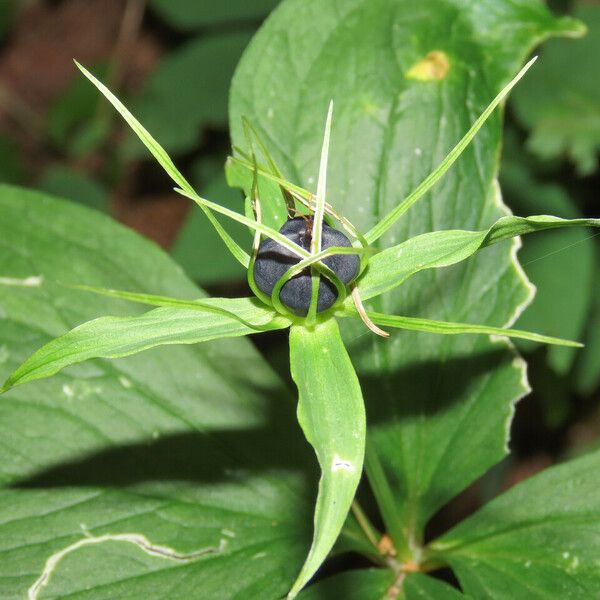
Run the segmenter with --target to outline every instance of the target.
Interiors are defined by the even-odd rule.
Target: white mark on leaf
[[[221,531],[222,535],[232,538],[235,538],[236,536],[235,532],[232,531],[228,529],[222,529]]]
[[[260,552],[252,556],[253,561],[254,560],[266,557],[268,553],[264,552]]]
[[[269,107],[267,111],[267,115],[268,119],[273,119],[274,115],[274,109],[271,107]]]
[[[576,556],[574,556],[571,561],[568,568],[568,571],[573,572],[574,572],[578,569],[579,565],[579,558]]]
[[[416,147],[414,150],[415,155],[417,156],[421,156],[422,154],[422,149],[420,147]]]
[[[336,472],[340,470],[348,472],[354,472],[355,468],[354,464],[351,462],[343,459],[337,455],[335,455],[332,464],[331,468],[332,472]]]
[[[73,398],[75,394],[74,390],[71,385],[65,384],[62,386],[62,390],[65,396],[69,398]]]
[[[90,536],[83,538],[51,555],[46,562],[42,574],[28,590],[28,600],[37,600],[38,594],[48,583],[53,572],[64,557],[83,547],[108,542],[124,542],[133,544],[147,554],[175,561],[188,562],[209,554],[221,553],[227,544],[227,540],[221,539],[218,547],[209,547],[190,553],[180,553],[170,547],[152,544],[144,535],[135,533],[125,533],[123,534],[107,534],[99,536]]]
[[[122,375],[120,376],[119,377],[119,382],[124,388],[129,389],[131,388],[133,384],[132,383],[128,378]]]
[[[0,285],[14,286],[25,287],[40,287],[43,282],[43,276],[39,275],[40,276],[30,276],[22,279],[16,278],[4,277],[0,277]]]

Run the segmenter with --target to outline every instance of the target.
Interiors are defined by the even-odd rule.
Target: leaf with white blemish
[[[290,588],[306,556],[314,491],[309,482],[314,472],[313,459],[295,419],[293,397],[247,340],[229,338],[192,346],[165,346],[117,361],[97,360],[74,366],[52,377],[14,388],[0,398],[0,598],[27,598],[28,589],[40,599],[84,596],[88,600],[114,598],[281,598]],[[72,283],[137,290],[150,295],[133,296],[141,301],[166,302],[165,295],[205,300],[205,294],[183,275],[180,268],[156,246],[101,214],[39,193],[0,185],[0,251],[2,258],[0,293],[0,378],[4,379],[36,349],[82,322],[108,314],[135,319],[148,309],[119,297],[106,297],[63,285]],[[33,277],[44,277],[42,286],[12,285]],[[216,313],[204,314],[213,324],[221,319]]]
[[[286,179],[307,188],[318,172],[323,106],[333,96],[336,108],[328,172],[328,201],[383,250],[420,235],[442,230],[483,231],[507,214],[495,182],[501,145],[501,110],[495,110],[449,171],[390,228],[402,199],[415,199],[414,191],[459,142],[490,103],[523,66],[523,59],[544,36],[581,31],[571,19],[555,18],[541,1],[483,0],[469,3],[446,0],[418,4],[405,0],[286,0],[269,18],[244,54],[231,86],[230,121],[234,145],[244,147],[239,120],[242,113],[261,131]],[[385,523],[401,558],[410,559],[422,541],[425,524],[445,503],[506,455],[508,431],[516,400],[528,391],[523,364],[506,343],[483,336],[440,336],[404,330],[384,340],[373,335],[357,319],[344,319],[339,323],[361,382],[370,419],[370,437],[380,465],[381,490],[365,462]],[[516,262],[516,243],[495,244],[452,268],[423,270],[402,285],[364,304],[367,311],[497,327],[509,326],[534,295]],[[444,67],[429,77],[421,68],[434,51]],[[374,255],[359,285],[366,281],[378,258]],[[387,264],[401,280],[402,262]],[[383,274],[383,292],[391,280]],[[267,108],[273,107],[273,119],[266,118]]]
[[[291,599],[306,585],[325,559],[336,540],[345,521],[361,477],[365,444],[366,427],[364,405],[359,382],[340,335],[337,323],[333,318],[310,329],[300,326],[292,326],[290,333],[290,357],[291,373],[299,391],[298,419],[307,439],[316,452],[321,469],[321,476],[315,512],[313,541],[306,561],[289,595]]]

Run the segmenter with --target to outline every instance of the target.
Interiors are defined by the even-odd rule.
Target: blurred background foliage
[[[0,180],[44,190],[108,213],[168,249],[192,278],[210,292],[233,296],[245,291],[244,274],[199,212],[172,191],[171,184],[91,85],[75,72],[73,57],[101,75],[172,155],[203,196],[240,211],[244,206],[238,191],[227,188],[222,167],[229,148],[227,117],[229,83],[242,51],[278,0],[0,0]],[[517,327],[585,341],[585,350],[518,344],[529,364],[533,394],[518,405],[513,432],[513,455],[457,500],[456,511],[464,514],[486,497],[560,459],[594,445],[600,436],[600,238],[585,230],[569,229],[527,237],[519,254],[523,269],[539,290],[535,301],[517,322]],[[550,213],[568,218],[599,215],[600,85],[600,2],[550,1],[555,12],[572,14],[588,25],[588,35],[580,40],[552,40],[541,47],[541,59],[513,93],[506,111],[505,139],[500,178],[505,202],[519,215]],[[275,366],[285,363],[280,339],[275,335],[261,347]],[[249,242],[249,234],[242,227],[227,226],[238,241]]]

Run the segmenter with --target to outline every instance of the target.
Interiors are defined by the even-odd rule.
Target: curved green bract
[[[368,316],[374,323],[389,327],[396,327],[401,329],[440,334],[478,334],[502,336],[529,340],[549,344],[571,347],[582,347],[581,343],[530,332],[506,328],[493,327],[475,324],[457,323],[412,317],[390,315],[372,312],[368,312]]]
[[[567,227],[600,227],[600,219],[566,219],[545,215],[527,217],[504,216],[487,229],[479,231],[446,230],[427,233],[409,239],[401,244],[386,249],[375,255],[369,262],[369,269],[359,281],[358,286],[363,300],[375,297],[400,285],[413,275],[425,269],[450,266],[466,259],[485,247],[522,235],[552,229]],[[352,308],[352,304],[347,301],[345,306]]]

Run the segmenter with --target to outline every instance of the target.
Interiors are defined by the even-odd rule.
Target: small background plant
[[[156,350],[112,363],[101,361],[78,366],[50,380],[15,389],[2,399],[2,426],[6,428],[4,488],[4,595],[107,597],[113,595],[192,597],[202,588],[203,597],[280,597],[289,589],[305,557],[310,537],[316,473],[293,416],[293,392],[248,345],[238,340]],[[599,590],[596,547],[596,453],[551,470],[508,492],[444,535],[476,503],[497,493],[506,478],[519,476],[507,461],[439,514],[438,510],[506,454],[507,431],[515,400],[526,392],[522,363],[506,344],[482,337],[439,337],[403,332],[385,341],[344,321],[343,331],[366,398],[370,433],[361,506],[347,522],[336,549],[333,578],[308,588],[301,597],[381,597],[385,595],[461,597],[442,579],[411,571],[451,566],[465,592],[474,597],[507,598],[592,596]],[[531,45],[551,33],[580,34],[576,21],[553,18],[538,2],[495,6],[495,12],[443,2],[432,3],[406,21],[407,2],[348,3],[341,13],[330,3],[286,1],[271,18],[248,49],[234,79],[230,112],[234,145],[246,146],[240,116],[249,117],[289,179],[315,189],[324,106],[332,95],[337,102],[327,198],[362,231],[367,231],[435,166],[517,68]],[[102,298],[54,283],[69,282],[195,299],[200,293],[158,249],[97,215],[43,195],[6,187],[1,194],[2,259],[0,340],[2,374],[8,375],[32,350],[83,321],[106,314],[135,315],[136,308],[116,298]],[[513,259],[514,249],[500,243],[453,268],[424,271],[368,308],[376,311],[503,326],[530,300],[530,289]],[[448,175],[383,239],[390,246],[426,231],[446,229],[483,230],[503,213],[495,180],[501,121],[496,113]],[[572,406],[568,381],[588,390],[584,404],[593,412],[597,377],[592,355],[529,347],[547,389],[563,389],[564,395],[538,392],[544,419],[524,419],[551,429],[542,447],[554,457],[562,451],[571,423],[594,422]],[[574,175],[521,159],[523,131],[513,125],[506,187],[525,200],[538,197],[543,206],[523,214],[551,213]],[[578,339],[593,303],[570,294],[579,319],[557,308],[559,293],[547,301],[561,318],[540,317],[532,329]],[[598,252],[593,239],[586,233],[550,250],[531,247],[530,269],[570,252]],[[571,261],[581,268],[582,298],[593,298],[595,261]],[[585,185],[579,184],[573,198],[562,205],[568,218],[587,211]],[[348,572],[348,549],[388,568]],[[447,21],[456,22],[454,38],[448,39]],[[274,340],[264,353],[282,354]],[[547,268],[549,285],[559,269]],[[351,72],[364,74],[351,81],[343,76]],[[108,136],[117,125],[109,118]]]

